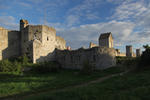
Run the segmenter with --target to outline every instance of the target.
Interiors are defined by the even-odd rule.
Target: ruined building
[[[100,35],[99,40],[99,45],[100,47],[104,47],[113,48],[113,38],[111,32],[107,32],[109,33],[104,33]]]
[[[116,49],[116,56],[125,57],[127,55],[124,53],[120,52],[120,49]]]
[[[91,42],[90,41],[89,48],[97,47],[97,45]]]
[[[136,57],[142,56],[141,55],[141,50],[140,49],[136,49]]]
[[[131,45],[127,45],[126,48],[126,56],[128,57],[132,57],[133,54],[132,47]]]
[[[116,51],[113,47],[113,41],[112,34],[110,33],[105,33],[100,35],[99,40],[99,46],[98,46],[91,44],[91,48],[87,49],[82,48],[75,50],[67,49],[65,40],[62,37],[56,36],[56,31],[54,28],[46,26],[47,25],[29,25],[28,21],[24,19],[20,20],[20,30],[18,31],[10,30],[0,27],[0,60],[8,58],[13,57],[21,56],[26,54],[31,60],[34,63],[48,61],[57,61],[65,68],[70,68],[79,69],[83,66],[83,62],[87,61],[97,69],[104,69],[115,65],[116,62],[115,57]]]
[[[64,39],[60,37],[56,36],[56,31],[54,28],[43,25],[29,25],[27,20],[20,20],[20,30],[18,31],[9,30],[2,28],[0,28],[0,60],[12,57],[14,57],[26,54],[33,62],[33,63],[45,61],[54,60],[55,58],[54,52],[55,48],[62,49],[60,50],[66,49],[66,43]]]
[[[97,69],[104,69],[114,66],[116,64],[116,60],[115,58],[116,54],[116,50],[113,47],[113,43],[112,34],[110,33],[104,33],[100,35],[99,40],[99,46],[95,45],[97,44],[90,43],[90,45],[88,49],[80,48],[76,50],[56,50],[56,58],[59,63],[65,68],[81,69],[80,68],[84,65],[82,64],[86,61],[90,61],[88,62]]]

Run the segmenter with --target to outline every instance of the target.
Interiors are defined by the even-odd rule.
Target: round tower
[[[127,45],[126,48],[126,56],[128,57],[132,57],[133,53],[132,49],[132,45]]]
[[[141,52],[140,49],[136,49],[136,57],[137,57],[141,56]]]

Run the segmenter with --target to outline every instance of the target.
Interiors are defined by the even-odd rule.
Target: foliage
[[[53,62],[55,61],[51,62],[53,61],[49,62],[46,62],[34,64],[30,64],[29,66],[31,67],[31,71],[42,74],[45,73],[54,72],[58,72],[59,71],[61,67],[59,63],[57,62]]]
[[[81,74],[90,74],[94,71],[95,67],[90,64],[89,60],[87,60],[83,62],[83,65],[81,70]]]
[[[22,73],[23,69],[23,67],[27,66],[29,64],[29,60],[27,56],[25,55],[23,56],[17,57],[13,57],[8,59],[2,60],[0,62],[0,72],[10,72],[18,74]]]
[[[139,65],[143,67],[145,67],[150,66],[150,49],[149,45],[145,45],[143,46],[145,49],[146,50],[142,53],[140,63]]]
[[[116,57],[116,63],[119,64],[132,65],[136,59],[137,58],[129,57],[118,57],[120,56]]]
[[[20,63],[16,61],[12,62],[7,59],[5,60],[0,61],[0,72],[13,72],[20,73],[22,71],[21,67],[21,63]]]
[[[18,62],[19,62],[24,66],[28,65],[30,62],[28,57],[26,56],[28,55],[25,55],[23,56],[18,57],[14,60]]]

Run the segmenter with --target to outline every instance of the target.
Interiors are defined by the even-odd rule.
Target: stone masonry
[[[57,61],[61,64],[63,68],[74,69],[81,69],[83,65],[83,64],[85,61],[89,61],[90,64],[96,68],[94,69],[105,69],[110,67],[115,66],[116,62],[115,55],[115,51],[116,53],[115,49],[111,48],[103,47],[92,47],[94,48],[85,49],[81,48],[77,50],[70,50],[72,51],[66,50],[56,50],[56,57]]]
[[[0,27],[0,60],[5,59],[12,57],[18,57],[16,56],[26,55],[30,58],[33,63],[46,61],[55,60],[54,50],[57,48],[62,50],[66,48],[66,43],[64,39],[60,37],[56,36],[56,31],[54,28],[46,26],[47,25],[29,25],[27,20],[20,20],[20,31],[8,30],[4,28]]]
[[[56,61],[60,63],[64,68],[77,69],[78,69],[82,68],[83,62],[88,60],[96,69],[103,69],[114,66],[116,63],[115,57],[116,55],[116,51],[113,47],[113,40],[112,35],[111,33],[107,33],[101,34],[100,38],[99,39],[99,46],[95,45],[96,44],[91,44],[91,47],[87,49],[81,48],[76,50],[72,50],[66,49],[66,42],[62,37],[56,36],[56,31],[54,28],[46,26],[47,25],[29,25],[28,21],[24,19],[20,20],[20,30],[18,31],[10,30],[0,27],[0,60],[9,58],[14,57],[22,56],[23,55],[27,55],[30,60],[34,63],[49,61]]]
[[[99,38],[99,45],[100,47],[104,47],[113,48],[113,40],[112,33],[110,32],[106,33],[102,33]]]
[[[132,45],[127,45],[126,48],[126,56],[128,57],[132,57],[133,56]]]

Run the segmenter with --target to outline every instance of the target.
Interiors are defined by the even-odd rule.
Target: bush
[[[23,66],[25,66],[29,64],[30,62],[27,56],[25,55],[23,56],[21,56],[16,59],[17,61],[22,63]]]
[[[39,63],[31,65],[30,68],[31,66],[31,71],[38,73],[44,73],[55,72],[59,72],[59,71],[61,67],[59,63],[57,62],[42,62],[44,63]]]
[[[21,66],[21,64],[20,63],[16,61],[12,62],[7,59],[5,60],[0,61],[0,71],[3,72],[13,72],[20,73],[22,71]]]
[[[117,64],[121,67],[122,67],[123,70],[131,70],[136,69],[138,64],[140,60],[140,58],[138,57],[116,57],[117,61]]]
[[[95,67],[91,65],[89,61],[88,60],[83,62],[83,66],[80,72],[82,74],[90,74],[94,71]]]
[[[150,47],[147,45],[143,46],[145,48],[145,51],[142,53],[139,65],[139,67],[150,67]]]

